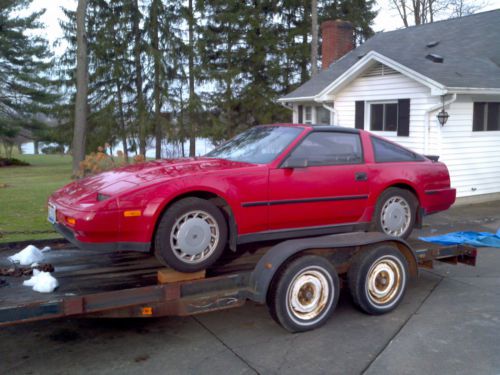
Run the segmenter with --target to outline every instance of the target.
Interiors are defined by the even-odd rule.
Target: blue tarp
[[[436,236],[426,237],[419,237],[419,239],[427,242],[438,243],[436,244],[446,245],[465,244],[477,247],[495,247],[500,248],[500,227],[496,233],[482,232],[454,232]]]

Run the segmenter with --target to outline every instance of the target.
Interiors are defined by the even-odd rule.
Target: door
[[[335,131],[314,131],[307,136],[290,154],[279,167],[270,171],[269,184],[269,221],[271,230],[344,224],[358,222],[366,207],[369,190],[367,169],[364,163],[361,141],[358,133],[351,133]]]

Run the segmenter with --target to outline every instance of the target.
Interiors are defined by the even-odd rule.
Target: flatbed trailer
[[[475,265],[477,253],[476,249],[468,246],[439,246],[419,241],[409,243],[374,232],[358,232],[285,241],[270,246],[247,248],[245,253],[233,259],[225,259],[206,271],[205,278],[158,284],[158,272],[165,269],[152,255],[136,252],[124,252],[82,251],[69,245],[47,253],[44,262],[54,265],[53,275],[61,285],[52,293],[38,293],[21,284],[27,277],[0,277],[7,282],[0,289],[0,326],[64,317],[143,318],[166,316],[186,316],[242,306],[249,300],[268,305],[273,318],[291,332],[304,331],[318,327],[330,317],[337,303],[340,287],[348,287],[356,304],[364,311],[371,314],[380,314],[393,310],[403,297],[408,280],[417,276],[419,267],[432,267],[434,261]],[[21,249],[0,250],[0,268],[9,265],[7,257]]]

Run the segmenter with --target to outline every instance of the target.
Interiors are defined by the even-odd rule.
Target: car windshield
[[[254,127],[238,135],[229,141],[218,147],[206,155],[206,157],[217,158],[251,163],[264,164],[273,161],[304,129],[299,127],[277,126],[260,126]]]

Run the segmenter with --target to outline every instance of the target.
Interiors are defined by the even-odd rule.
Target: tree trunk
[[[301,82],[299,83],[303,84],[304,83],[309,79],[307,71],[307,58],[304,58],[307,56],[303,56],[305,57],[301,59],[302,61],[300,62],[301,76]],[[307,32],[305,32],[302,36],[302,44],[304,47],[307,46],[308,42],[307,41]]]
[[[39,155],[39,142],[40,141],[36,140],[34,142],[34,153],[35,155]]]
[[[128,154],[128,151],[127,136],[124,116],[123,105],[123,100],[121,87],[119,83],[117,81],[116,85],[117,89],[117,95],[120,119],[121,134],[124,151],[124,159],[127,164],[129,160]]]
[[[140,14],[138,0],[134,0],[132,4],[133,9],[132,22],[132,26],[134,38],[134,54],[135,76],[135,82],[137,97],[138,124],[139,132],[139,153],[145,157],[146,151],[146,111],[143,93],[143,80],[142,75],[141,52],[141,43],[142,45],[140,26]]]
[[[77,29],[77,57],[76,86],[75,115],[75,119],[72,152],[73,150],[73,162],[72,167],[74,176],[78,175],[80,162],[84,160],[85,154],[87,119],[87,104],[88,82],[88,62],[87,49],[86,26],[85,22],[86,18],[87,0],[78,0],[76,17]]]
[[[161,126],[161,98],[160,75],[160,70],[161,58],[159,48],[159,37],[158,14],[159,0],[153,0],[152,5],[151,17],[152,39],[152,44],[154,63],[154,90],[155,116],[155,136],[156,140],[155,151],[155,158],[160,160],[161,156],[162,131]]]
[[[318,17],[317,4],[317,0],[312,0],[311,5],[312,31],[311,56],[311,62],[312,68],[311,72],[313,77],[318,73],[317,59],[318,55]]]
[[[403,22],[405,27],[409,27],[407,14],[406,5],[406,1],[404,0],[392,0],[394,6],[398,12]]]
[[[188,8],[189,12],[188,18],[189,28],[188,32],[189,54],[188,58],[189,80],[189,100],[188,111],[190,131],[190,142],[189,157],[196,157],[196,128],[194,118],[194,102],[195,98],[194,77],[194,43],[193,39],[194,29],[194,20],[193,1],[189,0]]]

